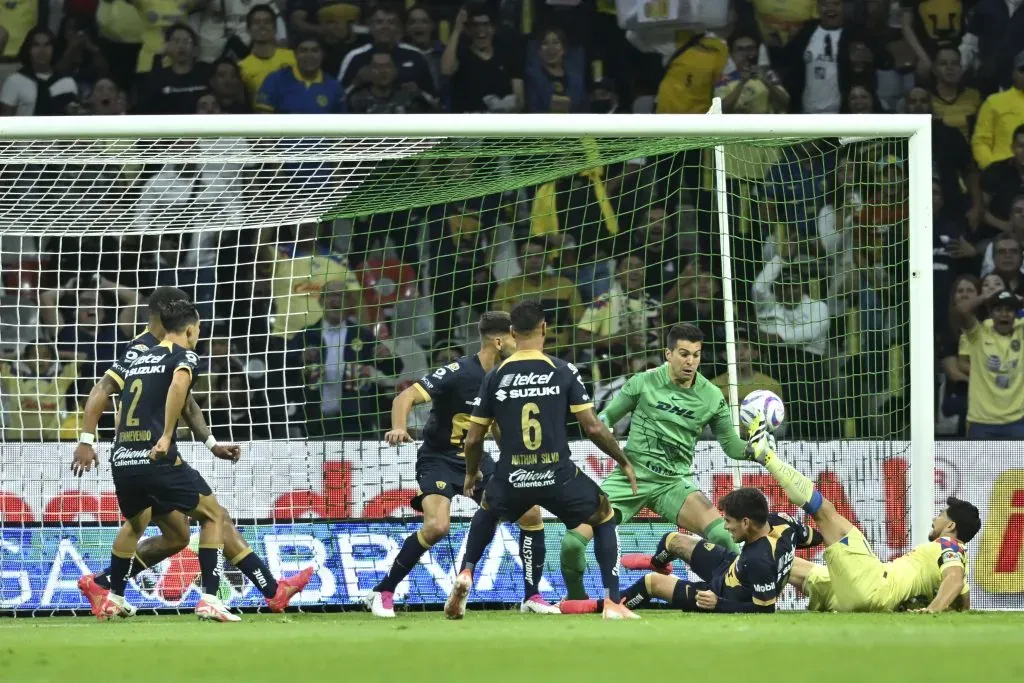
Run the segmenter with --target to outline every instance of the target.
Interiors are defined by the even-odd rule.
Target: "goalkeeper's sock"
[[[582,534],[569,529],[562,538],[560,556],[561,570],[567,593],[567,599],[578,600],[587,599],[587,595],[584,584],[584,576],[587,566],[585,553],[589,542]]]
[[[740,548],[725,528],[724,518],[718,517],[703,530],[702,536],[709,541],[717,546],[723,547],[733,553],[740,553]]]
[[[523,566],[524,578],[524,601],[540,592],[539,587],[543,571],[546,552],[543,523],[539,528],[531,529],[521,528],[519,536],[519,555]]]
[[[108,570],[109,582],[109,588],[112,593],[119,596],[123,596],[132,567],[134,554],[124,556],[112,550],[110,565]]]
[[[110,576],[111,570],[111,566],[109,566],[93,577],[96,584],[105,589],[110,590],[111,586],[111,581]],[[133,578],[143,571],[149,568],[136,553],[132,559],[131,564],[131,569],[127,578]]]
[[[620,591],[618,580],[619,549],[616,523],[614,517],[607,521],[594,527],[594,535],[595,553],[600,570],[605,592],[605,599],[609,599],[616,603],[620,603]]]
[[[388,573],[372,590],[376,592],[395,592],[398,585],[412,570],[419,561],[423,554],[429,550],[431,546],[424,539],[420,530],[406,538]]]
[[[241,571],[260,591],[265,598],[272,598],[276,595],[278,588],[278,583],[262,559],[250,548],[246,549],[229,560],[231,564]]]
[[[652,574],[647,574],[625,591],[623,595],[626,607],[632,610],[645,605],[650,602],[650,591],[649,582],[653,576]]]
[[[803,508],[806,513],[813,515],[819,510],[823,502],[820,492],[816,491],[813,482],[793,467],[771,452],[764,462],[764,466],[780,485],[787,496],[793,503]]]
[[[198,551],[198,557],[201,574],[201,583],[204,594],[214,596],[218,595],[223,563],[223,545],[210,546],[200,545]]]
[[[480,507],[472,518],[470,528],[467,535],[466,548],[459,572],[467,570],[472,572],[482,557],[487,547],[493,538],[500,520],[492,511]]]

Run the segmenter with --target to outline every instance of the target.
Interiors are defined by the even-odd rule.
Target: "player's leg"
[[[132,578],[143,571],[182,551],[188,546],[190,538],[190,529],[188,518],[182,513],[175,510],[166,511],[154,509],[151,522],[157,526],[161,533],[141,540],[138,545],[132,565]],[[109,566],[91,578],[94,583],[105,591],[110,589]]]
[[[228,512],[223,510],[222,534],[224,545],[224,554],[228,562],[240,570],[261,593],[272,612],[283,612],[293,597],[304,589],[315,571],[311,566],[293,575],[283,578],[275,578],[263,559],[249,545],[235,524]]]
[[[449,534],[451,501],[447,496],[433,493],[421,497],[415,506],[423,512],[424,518],[420,529],[406,538],[398,554],[388,572],[372,590],[367,604],[373,614],[379,617],[390,618],[395,616],[393,606],[393,594],[399,584],[412,570],[426,551]]]
[[[597,508],[586,521],[594,528],[594,551],[601,574],[605,600],[602,613],[606,619],[632,619],[640,617],[622,605],[618,577],[619,553],[616,516],[607,498],[589,478],[579,474],[575,481],[579,485],[572,488],[586,489],[586,484],[592,485],[598,497]],[[577,498],[585,496],[586,492],[581,490]],[[572,496],[567,507],[572,508]],[[557,510],[551,509],[557,514]]]
[[[519,554],[524,574],[524,599],[519,609],[524,613],[530,612],[542,614],[560,614],[559,609],[546,601],[539,593],[546,553],[543,517],[539,507],[534,506],[519,518],[518,523],[520,528],[519,539]]]
[[[200,526],[198,557],[201,574],[200,578],[203,594],[196,608],[196,614],[200,619],[216,621],[240,621],[239,617],[231,613],[218,597],[219,586],[224,554],[224,528],[226,513],[215,496],[211,495],[198,495],[198,503],[188,511],[188,515],[199,522]]]
[[[678,526],[697,533],[710,542],[737,554],[740,548],[725,528],[724,520],[715,507],[701,491],[695,487],[690,480],[684,480],[663,494],[658,502],[660,507],[666,508],[665,512],[669,512],[677,503],[681,503],[677,509],[675,521]]]
[[[594,534],[591,525],[583,524],[568,531],[562,538],[560,553],[560,564],[568,599],[587,599],[583,578],[587,567],[586,550]],[[646,503],[650,495],[649,486],[643,482],[638,483],[638,493],[634,495],[630,484],[617,466],[601,485],[601,489],[607,496],[611,505],[617,516],[617,523],[621,524],[631,519]]]
[[[497,481],[492,478],[483,496],[478,509],[472,518],[467,536],[465,550],[459,574],[456,578],[453,588],[446,601],[444,611],[448,619],[460,619],[464,616],[469,593],[472,588],[474,571],[487,547],[493,538],[501,519],[510,517],[514,519],[521,517],[532,505],[512,502]]]

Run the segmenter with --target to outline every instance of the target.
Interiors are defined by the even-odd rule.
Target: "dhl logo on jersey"
[[[976,563],[977,583],[990,593],[1015,593],[1024,592],[1024,469],[1005,470],[997,479],[990,496],[989,507],[982,530],[979,553]]]

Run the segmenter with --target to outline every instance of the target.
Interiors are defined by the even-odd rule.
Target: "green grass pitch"
[[[98,623],[91,618],[24,618],[0,620],[0,682],[47,681],[63,683],[132,681],[273,681],[277,683],[306,683],[311,681],[420,683],[424,681],[533,682],[571,683],[576,681],[794,683],[804,680],[834,683],[973,681],[991,683],[1024,681],[1024,614],[1007,613],[862,615],[780,614],[773,616],[687,615],[669,611],[647,611],[640,622],[603,622],[599,617],[522,615],[511,611],[471,611],[462,622],[447,622],[439,612],[401,614],[394,620],[377,620],[365,614],[245,615],[241,624],[200,624],[191,616],[146,616],[123,622]]]

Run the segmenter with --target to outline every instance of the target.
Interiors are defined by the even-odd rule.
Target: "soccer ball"
[[[785,409],[781,398],[773,392],[766,390],[755,390],[746,396],[741,405],[739,415],[740,421],[744,427],[748,427],[753,420],[759,410],[764,413],[768,430],[775,431],[782,424],[785,417]]]

